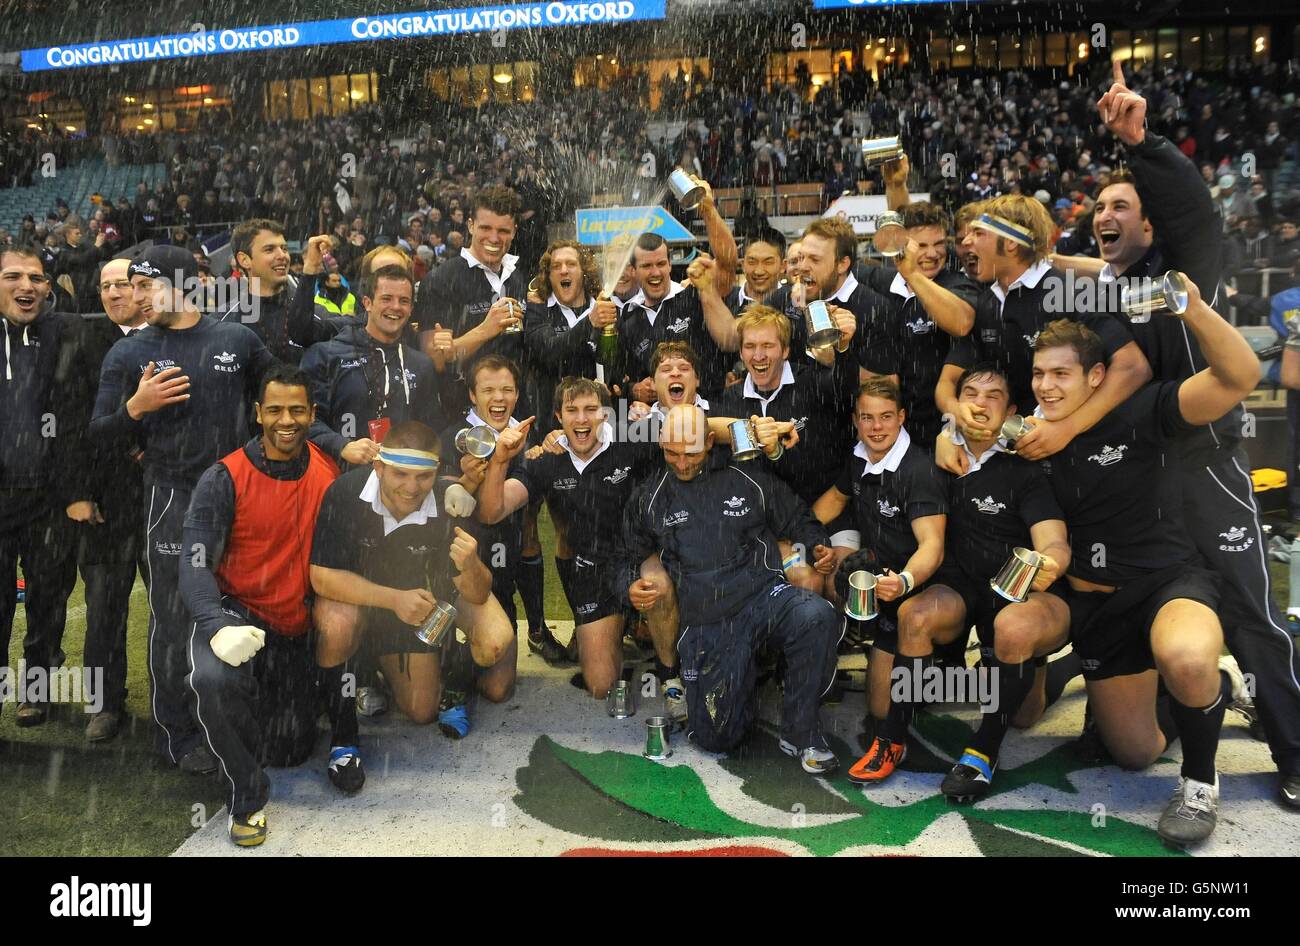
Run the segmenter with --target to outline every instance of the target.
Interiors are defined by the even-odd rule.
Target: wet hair
[[[376,294],[379,281],[383,279],[392,279],[406,282],[414,293],[414,282],[413,273],[409,270],[396,265],[386,265],[367,274],[363,281],[362,295],[373,300]]]
[[[268,231],[277,236],[285,236],[285,227],[279,222],[266,218],[255,218],[239,223],[232,232],[230,243],[233,258],[237,262],[238,254],[243,253],[251,257],[254,240],[259,232]]]
[[[1034,345],[1034,351],[1039,352],[1060,347],[1070,347],[1075,351],[1085,374],[1090,371],[1092,367],[1105,361],[1103,342],[1099,335],[1081,323],[1065,319],[1050,322],[1040,333]]]
[[[441,451],[437,435],[429,426],[417,420],[407,420],[393,426],[384,438],[384,447],[412,449],[428,452],[438,455]]]
[[[482,357],[475,362],[466,378],[467,387],[471,393],[475,390],[477,377],[484,371],[506,370],[510,372],[518,390],[521,385],[521,375],[519,367],[514,360],[499,355],[491,354]]]
[[[871,378],[860,385],[855,395],[854,404],[864,396],[869,396],[892,401],[898,409],[902,407],[900,390],[897,384],[887,378]]]
[[[700,372],[698,355],[687,342],[660,342],[653,352],[650,363],[651,375],[657,374],[657,369],[662,362],[670,358],[678,358],[688,361],[698,378]]]
[[[745,331],[769,326],[775,328],[780,345],[784,348],[789,349],[792,332],[790,320],[782,313],[771,307],[760,303],[752,303],[745,308],[734,325],[742,344]]]
[[[602,407],[608,407],[611,402],[610,393],[607,387],[602,383],[593,379],[571,376],[567,376],[558,383],[554,391],[553,403],[558,416],[563,405],[581,396],[595,396]]]
[[[634,249],[649,252],[657,251],[659,248],[667,246],[667,242],[660,234],[649,232],[641,234],[636,241]]]
[[[281,362],[276,362],[263,374],[258,391],[258,403],[264,403],[267,389],[270,383],[276,383],[287,386],[302,387],[307,391],[308,403],[311,404],[311,382],[309,376],[300,367]]]
[[[480,209],[485,209],[495,214],[510,217],[516,224],[522,211],[522,203],[516,191],[506,186],[490,186],[476,192],[470,206],[469,217],[474,217]]]
[[[909,204],[901,209],[901,214],[903,221],[903,226],[908,229],[931,226],[940,227],[946,235],[951,233],[952,219],[948,212],[941,207],[928,201],[922,201]]]
[[[1138,195],[1138,209],[1142,219],[1148,219],[1145,202],[1142,200],[1137,179],[1128,168],[1120,168],[1111,172],[1108,182],[1098,193],[1098,197],[1108,187],[1119,184],[1127,184],[1132,186]]]
[[[836,265],[842,258],[848,258],[851,264],[856,259],[857,237],[851,223],[844,218],[834,217],[822,217],[808,225],[801,237],[801,241],[809,236],[815,236],[832,241],[835,248]]]
[[[1002,380],[1009,397],[1011,392],[1010,380],[1006,371],[992,361],[977,364],[963,371],[956,382],[956,390],[959,396],[963,387],[970,379],[995,378]]]
[[[1032,248],[999,236],[1008,249],[1017,255],[1030,261],[1046,258],[1051,253],[1056,226],[1048,212],[1036,198],[1018,194],[1006,194],[991,198],[985,202],[981,211],[995,217],[1000,217],[1029,230],[1033,241]]]
[[[555,253],[562,249],[571,249],[576,250],[583,286],[589,298],[595,298],[601,290],[600,276],[594,255],[591,250],[574,240],[565,239],[554,241],[547,246],[539,261],[537,273],[535,278],[538,286],[538,292],[544,303],[553,290],[550,281],[550,270]]]
[[[779,256],[784,258],[787,246],[787,240],[781,232],[772,228],[764,228],[750,236],[746,242],[746,247],[755,243],[765,243],[775,248]]]
[[[43,272],[45,267],[45,258],[41,249],[35,244],[29,241],[24,241],[0,247],[0,266],[3,266],[5,255],[15,255],[29,259],[34,259],[41,263]]]

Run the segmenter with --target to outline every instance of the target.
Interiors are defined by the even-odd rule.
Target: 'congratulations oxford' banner
[[[943,2],[954,3],[958,0],[813,0],[814,9],[821,10],[863,8],[913,4],[926,4]]]
[[[26,72],[207,56],[241,52],[286,49],[342,43],[389,40],[524,28],[591,25],[665,18],[665,0],[590,0],[586,2],[556,2],[550,2],[370,16],[275,25],[243,27],[24,50],[21,55],[22,69]]]

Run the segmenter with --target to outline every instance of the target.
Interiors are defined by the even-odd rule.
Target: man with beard
[[[1248,461],[1241,445],[1245,422],[1240,404],[1216,420],[1178,439],[1184,522],[1199,552],[1223,578],[1224,633],[1228,648],[1246,672],[1255,674],[1255,705],[1281,776],[1280,797],[1287,806],[1300,806],[1300,657],[1275,605]],[[1122,280],[1158,279],[1169,268],[1181,270],[1214,302],[1221,275],[1221,236],[1213,204],[1194,165],[1170,142],[1145,130],[1146,101],[1125,86],[1121,66],[1116,62],[1114,83],[1098,104],[1109,129],[1127,146],[1132,174],[1115,174],[1099,195],[1093,224],[1104,263],[1098,274],[1103,286]],[[1195,337],[1182,319],[1152,317],[1149,323],[1130,326],[1158,381],[1180,381],[1203,369],[1206,362]],[[1069,258],[1067,263],[1096,270],[1098,262]]]
[[[105,357],[89,434],[111,450],[143,449],[145,521],[150,613],[149,656],[153,716],[161,730],[163,750],[170,761],[190,773],[212,772],[217,764],[204,742],[193,712],[192,692],[183,684],[190,667],[186,652],[190,623],[179,589],[184,516],[196,483],[209,466],[247,441],[253,404],[258,395],[258,381],[275,360],[256,335],[245,326],[202,316],[182,289],[198,277],[194,255],[179,247],[155,246],[127,267],[135,300],[149,325],[138,334],[113,346]]]
[[[318,509],[339,472],[331,459],[306,440],[313,416],[307,376],[298,369],[279,364],[266,373],[254,410],[263,433],[209,468],[196,485],[185,519],[183,546],[187,551],[178,582],[191,618],[188,646],[193,671],[189,678],[200,724],[230,786],[228,832],[235,845],[254,846],[263,843],[268,828],[264,811],[270,788],[263,766],[297,766],[309,756],[316,739],[316,673],[310,650],[309,561]],[[365,779],[358,766],[347,774]]]
[[[1032,344],[1047,323],[1073,306],[1062,301],[1063,289],[1071,282],[1065,273],[1053,267],[1049,257],[1053,223],[1040,202],[1022,195],[1004,195],[987,201],[980,216],[969,226],[968,238],[979,260],[978,280],[989,284],[977,298],[974,329],[953,345],[934,393],[938,409],[953,418],[957,429],[966,439],[985,440],[989,431],[970,403],[960,403],[955,387],[958,376],[976,363],[993,362],[1006,374],[1012,385],[1011,396],[1023,412],[1030,413],[1036,405],[1031,383]],[[1016,445],[1032,459],[1035,444],[1052,452],[1072,437],[1096,424],[1112,408],[1126,399],[1151,377],[1151,367],[1126,326],[1108,311],[1071,313],[1102,337],[1109,366],[1102,389],[1077,412],[1058,423],[1038,425]],[[938,437],[936,458],[943,468],[962,474],[964,460],[946,435]]]
[[[639,577],[644,559],[658,552],[678,594],[686,629],[677,643],[690,718],[687,736],[707,752],[729,752],[748,736],[756,711],[756,651],[767,642],[786,656],[780,748],[812,775],[829,775],[838,765],[822,734],[817,704],[833,680],[840,621],[828,601],[786,583],[776,545],[777,535],[788,535],[812,551],[817,568],[829,570],[833,560],[823,531],[788,487],[759,468],[709,463],[714,440],[701,409],[686,404],[670,409],[660,437],[666,468],[642,482],[626,506],[622,558],[614,576],[619,599],[642,611],[655,607],[663,592]]]
[[[924,443],[932,443],[943,425],[934,401],[934,391],[953,340],[968,334],[974,323],[974,305],[979,289],[964,276],[947,269],[949,217],[945,210],[927,202],[909,204],[901,213],[909,238],[903,253],[894,260],[895,266],[885,265],[869,268],[867,284],[887,301],[880,318],[867,325],[863,367],[874,375],[895,377],[903,394],[910,433]]]
[[[792,330],[790,344],[791,358],[796,364],[819,356],[808,350],[806,312],[807,303],[817,299],[848,310],[854,315],[858,328],[851,348],[853,361],[861,367],[865,360],[865,332],[860,330],[883,317],[885,301],[878,293],[860,282],[854,272],[858,237],[849,222],[841,218],[819,218],[809,225],[801,237],[798,276],[795,282],[778,288],[765,302],[790,320]],[[844,404],[826,405],[826,409],[844,413],[847,409]],[[866,378],[866,372],[862,370],[859,377]]]
[[[276,359],[295,365],[301,362],[305,349],[323,337],[313,329],[313,310],[310,288],[297,306],[293,305],[296,295],[289,281],[290,258],[283,225],[273,220],[257,218],[241,222],[233,231],[231,237],[232,264],[245,276],[246,297],[218,316],[218,321],[242,323],[252,329]]]
[[[627,360],[632,397],[647,403],[654,390],[648,362],[660,341],[687,341],[701,360],[701,391],[707,398],[721,392],[730,360],[723,352],[735,352],[733,318],[703,311],[696,287],[673,282],[667,242],[654,232],[641,234],[632,251],[641,290],[628,301],[621,314],[620,343]],[[713,278],[718,294],[725,298],[733,287],[737,252],[733,236],[714,205],[710,191],[698,208],[706,226],[710,249],[714,257]],[[704,253],[693,262],[709,258]]]
[[[66,356],[76,332],[75,316],[58,315],[47,308],[52,284],[36,248],[7,246],[0,249],[0,328],[4,331],[3,374],[0,378],[0,644],[6,657],[16,609],[17,569],[21,561],[26,583],[24,661],[30,673],[47,673],[57,658],[66,619],[66,603],[76,578],[75,534],[70,519],[85,514],[86,469],[72,453],[81,438],[75,396],[66,389]],[[47,704],[42,694],[29,692],[16,713],[19,726],[35,726],[47,720]],[[15,688],[20,682],[11,677],[8,685]],[[6,666],[0,673],[12,674]]]
[[[362,304],[368,316],[363,324],[349,325],[331,340],[314,345],[303,358],[302,367],[310,379],[317,412],[311,440],[333,457],[350,466],[367,466],[373,462],[389,428],[410,418],[431,425],[439,421],[439,403],[435,381],[435,362],[401,340],[411,316],[413,281],[409,270],[388,264],[370,273],[364,283]]]
[[[601,288],[595,260],[589,250],[571,239],[552,242],[542,256],[535,280],[540,301],[529,301],[525,318],[525,343],[537,373],[539,392],[538,415],[542,419],[538,432],[546,434],[558,426],[550,401],[556,385],[564,377],[599,378],[597,359],[599,340],[604,328],[615,323],[619,307],[611,300],[596,300]]]
[[[629,492],[648,474],[658,458],[657,444],[613,440],[613,430],[604,420],[610,397],[604,385],[591,379],[567,377],[556,388],[554,399],[563,433],[560,456],[548,453],[509,468],[526,443],[525,427],[503,430],[479,491],[479,519],[492,525],[544,496],[557,530],[556,563],[575,622],[575,634],[582,675],[591,696],[600,699],[621,675],[624,611],[613,590],[611,570],[616,566],[623,512]]]
[[[87,740],[94,742],[113,738],[121,723],[126,693],[127,656],[126,651],[129,602],[137,570],[145,577],[148,573],[141,516],[143,483],[138,453],[85,440],[81,461],[89,479],[87,499],[70,507],[70,518],[80,523],[79,564],[85,586],[86,616],[85,665],[104,668],[103,696],[99,711],[91,716],[86,729]],[[130,259],[114,259],[101,266],[99,283],[103,314],[84,316],[78,341],[75,376],[84,386],[80,399],[90,411],[104,361],[111,347],[141,331],[147,323],[134,299],[128,273]]]

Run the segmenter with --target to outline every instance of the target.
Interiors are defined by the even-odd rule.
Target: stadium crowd
[[[124,715],[127,608],[138,569],[148,586],[150,700],[163,758],[188,773],[221,772],[229,785],[230,839],[249,847],[267,836],[268,765],[299,765],[313,755],[321,712],[329,722],[328,779],[343,793],[361,791],[366,777],[357,717],[390,705],[456,739],[470,735],[475,695],[497,703],[514,695],[520,597],[528,648],[550,664],[577,663],[581,688],[600,700],[623,678],[624,637],[643,625],[667,711],[702,750],[731,751],[752,729],[760,667],[782,677],[781,748],[814,777],[839,770],[819,716],[842,649],[865,646],[870,656],[862,754],[846,775],[871,790],[904,763],[921,692],[892,682],[964,666],[972,627],[997,694],[940,790],[959,803],[987,794],[1009,729],[1032,727],[1076,675],[1086,680],[1089,712],[1079,751],[1141,770],[1181,739],[1182,773],[1157,830],[1173,846],[1200,844],[1218,825],[1217,742],[1229,706],[1257,717],[1280,774],[1280,799],[1300,808],[1300,659],[1273,598],[1244,450],[1241,403],[1261,377],[1257,356],[1222,315],[1235,220],[1258,221],[1262,202],[1234,197],[1240,143],[1256,148],[1264,190],[1287,187],[1281,166],[1296,123],[1270,72],[1230,74],[1232,92],[1182,74],[1139,71],[1130,90],[1119,67],[1098,87],[1037,88],[1024,76],[898,80],[876,90],[850,76],[806,109],[796,87],[740,102],[703,82],[687,99],[701,117],[670,143],[650,141],[643,118],[583,94],[555,106],[492,107],[399,127],[379,109],[298,129],[211,127],[165,147],[170,179],[83,220],[56,210],[64,246],[53,255],[34,225],[0,248],[5,374],[0,397],[0,576],[25,571],[26,668],[58,665],[68,599],[79,567],[87,589],[86,665],[105,668],[109,692],[86,737],[113,739]],[[862,258],[850,223],[816,218],[792,241],[762,223],[728,226],[707,189],[696,210],[709,244],[677,282],[664,239],[649,233],[602,256],[546,232],[577,196],[563,171],[595,155],[655,183],[676,163],[742,185],[750,163],[826,173],[830,195],[866,180],[901,213],[906,245],[885,260]],[[557,531],[556,565],[576,629],[562,644],[545,624],[538,516],[543,502]],[[225,306],[208,308],[197,236],[229,230],[230,259],[247,291]],[[877,168],[856,162],[855,138],[901,131],[906,155]],[[1171,271],[1185,294],[1144,321],[1116,288],[1148,293]],[[993,590],[1017,555],[1034,566],[1025,588]],[[20,726],[44,724],[49,705],[30,697],[15,709]],[[0,620],[7,649],[16,600],[8,580]],[[153,219],[171,235],[126,254]],[[1287,239],[1283,217],[1266,259],[1287,258]],[[304,243],[296,282],[289,241]],[[918,179],[934,199],[911,200]]]

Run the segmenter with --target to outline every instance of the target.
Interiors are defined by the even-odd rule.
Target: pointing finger
[[[1112,59],[1113,77],[1113,81],[1121,86],[1125,86],[1125,80],[1123,72],[1123,66],[1121,60],[1114,58]]]

